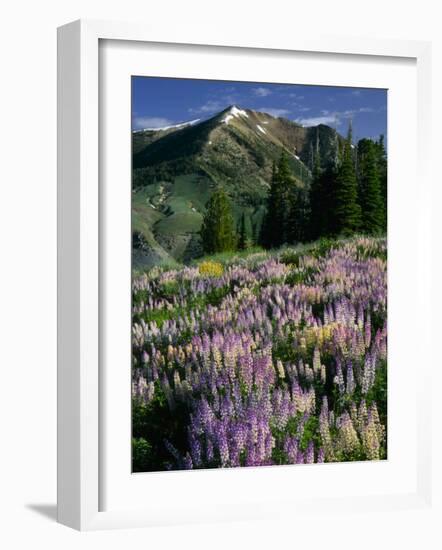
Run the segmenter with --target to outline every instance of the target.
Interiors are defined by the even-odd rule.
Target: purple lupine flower
[[[306,254],[300,256],[296,266],[289,267],[267,254],[253,255],[226,265],[221,277],[201,277],[198,268],[163,270],[157,268],[133,280],[133,293],[144,292],[134,304],[132,390],[134,399],[149,404],[158,392],[165,395],[172,415],[177,414],[176,404],[185,406],[189,412],[187,448],[167,447],[174,461],[169,467],[231,466],[271,464],[274,447],[284,452],[289,463],[310,463],[316,452],[310,441],[304,453],[299,448],[299,438],[304,435],[306,423],[311,416],[319,417],[317,462],[333,460],[344,452],[351,453],[355,430],[365,456],[375,458],[385,452],[385,427],[381,424],[375,403],[355,403],[361,393],[366,395],[374,383],[378,365],[387,358],[386,294],[386,263],[374,253],[385,253],[385,239],[356,238],[341,243],[319,258]],[[327,391],[327,371],[332,375],[334,369],[340,395],[352,396],[332,404],[337,413],[328,410],[327,398],[323,401],[318,415],[316,403],[318,383],[322,384],[321,393]],[[214,289],[225,289],[226,295],[218,305],[195,306],[191,303],[195,295],[202,299]],[[293,270],[301,276],[312,269],[302,284],[286,284],[286,275]],[[297,363],[279,356],[280,343],[288,343]],[[385,325],[372,334],[373,311]],[[151,318],[156,310],[172,316],[159,323]],[[171,284],[177,291],[166,297],[161,293],[165,284]],[[315,304],[324,304],[321,315],[316,314]],[[360,250],[371,251],[366,257]]]
[[[368,312],[365,326],[365,344],[366,348],[369,348],[370,347],[371,339],[371,318],[369,313]]]
[[[345,391],[345,383],[342,368],[341,363],[338,359],[336,362],[336,375],[334,380],[336,385],[338,386],[339,391],[341,395],[343,395]]]
[[[297,438],[292,437],[288,437],[285,439],[284,446],[284,451],[287,456],[288,460],[290,464],[296,464],[298,455],[298,448],[299,442]]]
[[[193,469],[193,464],[192,459],[189,453],[186,453],[185,458],[184,456],[183,463],[184,469]]]
[[[305,457],[305,462],[308,464],[310,464],[314,463],[314,446],[312,441],[311,440],[308,444]]]
[[[206,438],[206,456],[207,460],[209,463],[213,461],[214,457],[214,453],[213,444],[210,438]]]
[[[221,465],[224,467],[228,465],[229,461],[229,447],[228,443],[226,430],[224,424],[218,423],[215,429],[216,445],[218,449],[220,457]]]
[[[347,366],[347,377],[346,390],[347,394],[351,395],[354,392],[355,388],[355,383],[353,371],[353,367],[351,362],[349,362]]]

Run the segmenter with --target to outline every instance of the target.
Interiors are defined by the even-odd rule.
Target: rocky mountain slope
[[[160,129],[147,129],[133,132],[133,198],[132,219],[134,239],[134,268],[175,260],[186,261],[201,253],[198,234],[207,201],[216,185],[223,185],[231,198],[235,218],[245,212],[247,231],[254,238],[259,232],[270,182],[273,162],[278,160],[283,149],[287,152],[293,174],[298,185],[307,191],[311,180],[311,155],[314,148],[318,146],[325,163],[335,155],[337,141],[343,140],[335,130],[325,125],[306,128],[294,122],[262,112],[231,106],[211,118],[202,121],[196,120]]]

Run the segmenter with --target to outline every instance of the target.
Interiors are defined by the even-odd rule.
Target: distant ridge
[[[201,120],[199,119],[194,119],[196,120],[187,121],[175,124],[162,127],[150,127],[142,129],[134,130],[133,129],[133,133],[151,131],[162,131],[172,129],[177,129],[182,128],[189,125],[193,125],[199,122]]]

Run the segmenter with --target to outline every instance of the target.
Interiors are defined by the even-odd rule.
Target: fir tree
[[[309,168],[312,173],[314,171],[315,161],[315,156],[314,151],[313,144],[314,143],[310,142],[309,153]]]
[[[362,223],[361,228],[365,233],[372,234],[376,234],[382,232],[384,221],[384,213],[376,155],[376,145],[372,140],[364,139],[359,142],[358,147],[360,154],[360,164],[359,168],[360,178],[360,200],[362,215]]]
[[[309,220],[310,208],[308,193],[306,189],[297,185],[293,185],[290,190],[290,204],[288,224],[288,242],[293,243],[306,242],[309,237],[309,228],[308,224]]]
[[[248,242],[246,230],[245,214],[243,211],[242,213],[239,224],[238,231],[238,249],[241,250],[248,248]]]
[[[314,156],[312,170],[312,180],[310,188],[310,225],[309,232],[311,239],[315,240],[320,237],[323,231],[322,223],[323,219],[324,204],[323,173],[321,166],[321,160],[318,150]]]
[[[329,236],[333,235],[336,229],[334,198],[336,176],[340,160],[338,134],[335,132],[335,153],[331,161],[323,170],[322,165],[319,145],[318,143],[310,191],[310,208],[309,239],[315,240],[321,237]]]
[[[236,249],[236,235],[234,229],[234,222],[230,202],[224,190],[220,186],[213,194],[208,202],[200,233],[204,252],[209,254],[232,250]]]
[[[359,202],[362,206],[362,194],[363,196],[362,186],[365,176],[366,159],[370,148],[372,145],[372,141],[367,138],[362,138],[357,145],[357,151],[359,160],[356,172],[357,173],[358,187],[358,192]]]
[[[262,228],[261,241],[264,247],[269,248],[278,247],[287,242],[290,233],[289,226],[289,216],[291,200],[291,190],[294,183],[294,179],[291,173],[288,158],[283,151],[277,166],[273,164],[272,178],[267,203],[267,209]]]
[[[335,215],[336,231],[338,234],[349,235],[359,230],[361,223],[361,211],[358,199],[358,188],[353,159],[351,137],[351,126],[348,137],[345,143],[341,164],[338,170],[336,179],[335,202]]]
[[[260,243],[266,248],[270,248],[275,245],[277,229],[274,216],[278,205],[278,180],[275,160],[272,167],[272,174],[269,193],[267,199],[266,212],[262,223],[260,237]]]
[[[384,141],[384,137],[385,136],[381,135],[378,142],[376,142],[376,154],[380,186],[382,202],[383,214],[383,229],[386,230],[387,228],[387,204],[388,206],[387,197],[387,158]]]
[[[289,242],[291,239],[291,213],[295,191],[295,180],[291,171],[288,158],[284,150],[279,160],[277,173],[279,194],[279,205],[280,211],[277,216],[279,225],[279,245]]]
[[[340,141],[339,139],[337,130],[335,128],[334,135],[334,148],[333,157],[332,161],[334,170],[337,171],[341,161],[342,157],[341,152]]]
[[[259,243],[260,241],[260,228],[259,223],[255,220],[251,219],[251,244],[254,245]]]
[[[351,146],[353,142],[353,125],[351,117],[349,120],[347,135],[347,141],[350,145]]]
[[[321,190],[322,194],[321,201],[321,209],[319,213],[320,222],[319,226],[320,232],[319,237],[328,237],[335,236],[338,231],[338,224],[336,212],[336,193],[338,170],[331,163],[323,172],[321,178]]]

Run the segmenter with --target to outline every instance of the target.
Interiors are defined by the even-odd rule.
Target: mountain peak
[[[248,118],[249,116],[246,111],[242,109],[235,105],[232,105],[220,113],[224,117],[220,120],[226,124],[228,124],[234,118],[238,118],[243,117]]]

